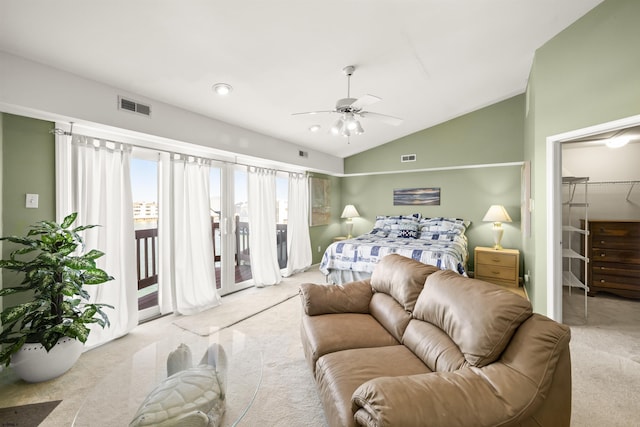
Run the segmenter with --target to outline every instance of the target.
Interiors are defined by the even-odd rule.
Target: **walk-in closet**
[[[611,300],[636,301],[640,311],[640,127],[634,127],[562,143],[563,209],[563,248],[571,250],[562,252],[567,255],[563,260],[563,271],[575,276],[575,281],[565,281],[563,292],[563,313],[571,314],[588,319],[590,302],[597,298],[607,298]],[[575,293],[583,297],[577,298]]]

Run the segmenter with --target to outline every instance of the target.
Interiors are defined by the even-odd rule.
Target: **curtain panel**
[[[105,309],[112,326],[104,329],[96,325],[90,325],[91,332],[84,349],[90,349],[126,334],[138,324],[135,236],[132,214],[133,210],[130,175],[130,163],[131,147],[125,144],[79,135],[68,136],[64,135],[56,137],[56,162],[57,174],[56,213],[58,222],[73,211],[78,213],[77,225],[97,224],[101,226],[83,231],[83,237],[86,247],[103,251],[105,255],[97,260],[97,265],[115,278],[101,285],[86,287],[91,302],[111,304],[115,309]]]
[[[260,287],[278,284],[282,278],[277,256],[276,209],[276,171],[262,168],[248,167],[248,203],[250,263],[255,286]]]
[[[160,192],[159,241],[161,256],[159,280],[159,304],[162,314],[172,311],[178,314],[191,315],[219,305],[221,300],[216,288],[215,270],[209,198],[209,161],[188,156],[163,154],[161,158],[161,169],[160,174],[161,188]]]
[[[287,233],[287,265],[282,274],[286,277],[307,270],[310,266],[312,262],[312,254],[309,230],[309,185],[308,178],[305,174],[295,173],[290,173],[288,184],[288,210]]]

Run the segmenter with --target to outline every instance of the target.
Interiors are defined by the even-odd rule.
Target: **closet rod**
[[[626,196],[626,200],[627,202],[631,202],[630,197],[633,190],[636,184],[640,183],[640,180],[623,180],[619,181],[590,181],[589,184],[591,185],[595,184],[596,185],[610,185],[608,184],[614,185],[623,184],[630,185],[630,187],[628,191]]]
[[[640,180],[621,180],[619,181],[588,181],[589,186],[590,185],[596,185],[615,184],[635,184],[640,183]]]

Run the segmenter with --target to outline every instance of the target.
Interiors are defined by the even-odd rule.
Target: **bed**
[[[327,278],[327,282],[337,284],[369,278],[377,262],[385,256],[394,253],[445,269],[455,271],[465,277],[468,257],[467,239],[465,233],[470,221],[457,218],[423,218],[418,214],[407,216],[377,216],[374,228],[369,232],[355,238],[332,243],[325,251],[319,269]]]

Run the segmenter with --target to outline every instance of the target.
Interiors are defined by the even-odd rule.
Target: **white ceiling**
[[[335,156],[346,157],[524,92],[535,50],[603,0],[293,0],[196,0],[114,0],[101,2],[81,0],[1,0],[0,5],[0,50],[77,74],[137,94]],[[351,97],[372,94],[383,99],[366,110],[403,118],[403,124],[396,127],[363,118],[364,134],[347,139],[327,133],[337,115],[291,116],[295,112],[332,109],[337,99],[346,97],[347,81],[341,70],[347,65],[357,66],[351,81]],[[218,98],[210,88],[215,82],[227,82],[235,88],[230,97]],[[309,133],[308,126],[318,123],[324,128],[320,133]]]

